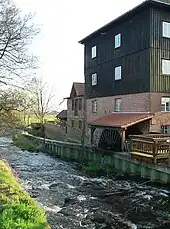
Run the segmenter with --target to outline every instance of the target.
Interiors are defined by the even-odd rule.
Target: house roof
[[[101,35],[103,35],[111,29],[116,24],[129,17],[133,15],[142,9],[151,5],[159,6],[170,7],[170,2],[166,2],[166,0],[163,1],[159,0],[146,0],[140,4],[129,11],[128,11],[117,18],[106,24],[102,27],[92,33],[86,37],[79,41],[79,43],[84,44],[90,40],[97,37]]]
[[[83,83],[77,82],[73,82],[71,92],[70,91],[70,96],[64,99],[74,98],[75,97],[84,96],[85,86],[85,84]]]
[[[63,110],[55,117],[62,119],[66,119],[67,117],[67,110]]]
[[[85,87],[84,83],[82,83],[74,82],[73,85],[75,89],[77,96],[81,96],[84,95],[84,87],[85,89],[84,85]]]
[[[131,113],[133,112],[125,113],[123,112],[121,113],[116,112],[109,115],[104,116],[100,118],[89,123],[88,124],[92,126],[96,126],[111,127],[127,128],[128,127],[141,122],[144,121],[151,119],[154,115],[150,113]]]

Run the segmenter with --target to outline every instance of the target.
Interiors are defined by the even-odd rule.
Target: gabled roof
[[[83,96],[84,94],[84,89],[85,87],[84,83],[74,82],[72,86],[72,89],[70,94],[70,98],[75,97]]]
[[[128,127],[134,125],[143,121],[145,121],[151,119],[154,115],[150,113],[134,113],[130,112],[128,113],[120,112],[116,112],[109,115],[104,116],[100,118],[89,123],[88,124],[92,126],[96,126],[111,127],[127,128]]]
[[[62,119],[66,119],[67,117],[67,110],[63,110],[55,117]]]
[[[86,37],[79,41],[79,43],[84,44],[90,40],[106,33],[115,25],[128,17],[133,15],[138,12],[142,9],[150,6],[153,5],[157,6],[170,7],[170,2],[166,2],[166,0],[163,1],[159,0],[146,0],[140,4],[129,11],[128,11],[117,18],[113,20],[97,30],[92,33]]]

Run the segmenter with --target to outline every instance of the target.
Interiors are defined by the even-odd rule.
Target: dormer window
[[[96,56],[96,46],[93,46],[91,50],[91,58],[95,58]]]
[[[120,33],[116,35],[115,38],[115,48],[117,48],[121,46],[121,34]]]

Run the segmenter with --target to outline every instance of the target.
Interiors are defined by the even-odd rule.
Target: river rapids
[[[135,182],[126,178],[115,178],[111,179],[102,177],[98,178],[93,178],[76,169],[76,164],[62,161],[42,153],[31,153],[26,151],[22,151],[12,144],[11,138],[1,138],[0,139],[0,157],[8,162],[14,170],[21,184],[24,188],[37,202],[47,213],[49,223],[52,229],[80,229],[82,228],[93,229],[161,229],[170,228],[168,221],[170,218],[170,189],[167,187],[157,187],[148,183]]]

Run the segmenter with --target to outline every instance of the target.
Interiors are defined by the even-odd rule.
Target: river
[[[79,229],[83,228],[92,229],[127,229],[162,228],[170,228],[170,226],[163,227],[164,222],[170,219],[170,189],[152,186],[147,184],[143,184],[122,178],[121,179],[93,178],[76,169],[76,164],[62,161],[54,158],[43,153],[37,153],[23,152],[12,144],[11,138],[4,138],[0,137],[0,155],[1,159],[6,159],[15,171],[19,179],[21,184],[46,211],[48,216],[48,221],[52,229]],[[126,192],[122,192],[121,189],[130,189]],[[105,197],[108,192],[114,195]]]

